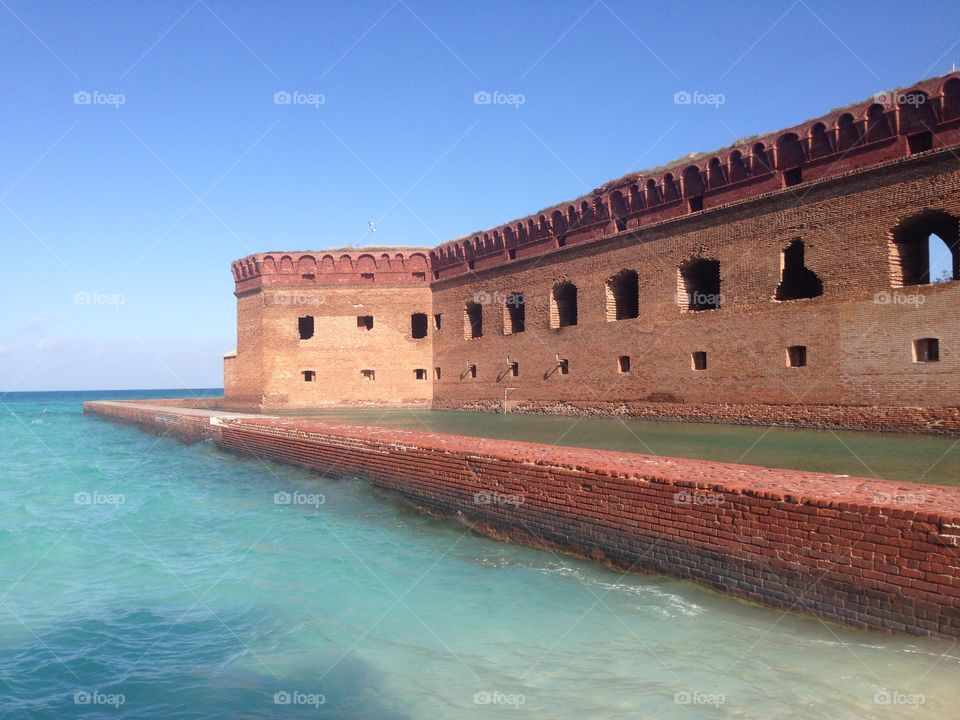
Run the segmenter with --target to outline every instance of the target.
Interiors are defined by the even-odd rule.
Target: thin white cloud
[[[52,352],[64,350],[68,344],[66,340],[62,338],[41,338],[36,345],[36,349],[42,352]]]
[[[53,318],[53,315],[37,315],[28,318],[23,324],[22,329],[27,330],[33,330],[38,329],[50,323]]]

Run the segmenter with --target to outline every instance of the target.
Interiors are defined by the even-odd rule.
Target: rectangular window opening
[[[411,334],[413,339],[422,339],[427,337],[428,327],[427,313],[415,313],[411,315]]]
[[[519,363],[515,361],[510,363],[510,373],[511,377],[519,377]]]
[[[311,281],[315,280],[315,274],[311,273],[306,273],[302,274],[302,279],[306,280]]]
[[[510,334],[521,333],[525,331],[525,297],[523,293],[515,292],[509,294],[506,299],[504,310],[504,334]]]
[[[475,339],[483,336],[482,305],[477,302],[468,302],[465,307],[464,316],[464,331],[465,339]]]
[[[370,281],[370,282],[374,281],[374,273],[361,273],[360,278],[365,281]]]
[[[933,149],[933,139],[932,132],[927,131],[914,134],[908,136],[908,149],[910,154],[915,154]]]
[[[477,377],[477,367],[474,363],[468,366],[468,376],[474,379]]]
[[[692,213],[702,211],[704,208],[703,196],[693,197],[688,199],[688,211]]]
[[[921,363],[939,362],[939,338],[923,338],[914,340],[913,347],[914,362]]]
[[[374,319],[372,315],[366,315],[362,316],[357,316],[357,327],[362,330],[369,331],[373,329]]]
[[[415,379],[419,381],[423,381],[427,379],[427,373],[426,369],[415,369],[414,374],[415,372]]]
[[[789,187],[802,183],[802,169],[799,167],[798,167],[783,171],[783,183],[784,187]]]
[[[696,351],[692,353],[691,364],[692,369],[698,371],[702,371],[707,369],[707,353],[704,351]]]
[[[631,358],[627,355],[619,356],[618,361],[618,372],[623,373],[629,373],[631,368]]]
[[[559,373],[562,375],[569,375],[569,359],[560,359],[558,362]]]
[[[304,382],[314,382],[316,378],[316,374],[315,371],[310,370],[306,370],[302,372]]]
[[[375,371],[372,369],[364,369],[360,371],[364,380],[369,381],[375,381]]]
[[[434,314],[433,316],[434,322],[434,326],[435,330],[441,330],[442,319],[441,314]]]
[[[434,368],[434,377],[437,381],[441,379],[441,369],[439,366]]]
[[[516,260],[517,256],[517,250],[512,248],[508,250],[508,256],[509,260]]]
[[[807,364],[807,350],[806,346],[798,345],[790,346],[786,349],[788,367],[805,367]]]
[[[298,324],[299,336],[302,341],[313,337],[315,328],[313,316],[298,317]]]
[[[421,281],[425,281],[426,277],[426,276],[425,272],[414,272],[413,271],[412,276],[415,280]]]

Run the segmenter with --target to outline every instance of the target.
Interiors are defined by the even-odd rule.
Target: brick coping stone
[[[85,407],[118,406],[168,412],[198,418],[217,418],[220,423],[243,426],[283,428],[296,431],[308,437],[333,436],[454,453],[461,453],[602,475],[626,481],[663,483],[718,492],[724,492],[798,504],[929,522],[960,523],[960,487],[898,482],[881,479],[623,452],[382,427],[366,424],[325,421],[307,417],[278,417],[177,406],[178,399],[160,401],[106,401],[85,403]],[[903,507],[902,498],[908,498],[910,507]]]

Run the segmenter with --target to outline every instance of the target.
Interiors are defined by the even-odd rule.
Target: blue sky
[[[235,345],[235,308],[229,262],[250,252],[376,244],[434,245],[591,190],[605,181],[698,151],[725,146],[738,137],[785,127],[888,88],[949,71],[960,58],[960,3],[766,1],[733,3],[541,2],[428,3],[417,0],[354,2],[227,2],[223,0],[128,2],[1,0],[0,9],[2,108],[0,158],[0,391],[221,386],[221,355]],[[672,96],[682,90],[724,95],[721,105],[676,105]],[[485,91],[522,97],[522,103],[475,104],[474,94]],[[297,93],[298,103],[274,103],[277,92]]]

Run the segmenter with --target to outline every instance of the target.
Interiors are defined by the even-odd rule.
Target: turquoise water
[[[624,576],[583,561],[477,537],[459,524],[426,516],[363,482],[232,457],[209,444],[188,445],[82,415],[79,395],[7,395],[0,399],[0,718],[256,718],[269,717],[406,718],[955,718],[960,701],[960,651],[954,643],[858,632],[733,601],[690,584],[659,577]],[[300,504],[275,504],[276,493],[290,493]]]
[[[887,479],[915,483],[960,485],[960,443],[954,438],[901,433],[879,433],[654,421],[605,418],[394,409],[341,410],[312,411],[312,416],[333,420],[356,421],[394,427],[651,454]]]

